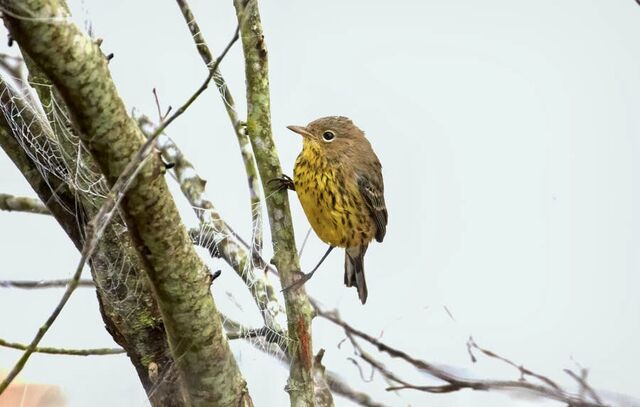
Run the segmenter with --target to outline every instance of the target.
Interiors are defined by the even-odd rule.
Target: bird
[[[305,126],[287,126],[288,129],[302,136],[303,147],[295,162],[292,179],[285,175],[273,179],[279,189],[290,189],[296,192],[305,214],[315,233],[329,248],[315,268],[291,286],[302,284],[309,279],[335,247],[345,248],[344,282],[347,287],[355,287],[361,302],[365,304],[368,294],[364,271],[364,257],[369,244],[374,239],[381,243],[385,237],[388,220],[388,213],[385,202],[382,166],[364,132],[345,116],[330,116],[317,119]]]

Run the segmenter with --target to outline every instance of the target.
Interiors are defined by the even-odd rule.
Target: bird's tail
[[[358,247],[347,248],[345,251],[345,269],[344,282],[347,287],[351,287],[355,286],[357,289],[359,297],[363,305],[366,302],[368,293],[366,283],[364,271],[364,258],[368,245],[356,246]]]

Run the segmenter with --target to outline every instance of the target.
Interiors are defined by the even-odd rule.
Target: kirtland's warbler
[[[307,281],[334,247],[345,247],[345,265],[344,284],[349,287],[356,286],[360,300],[364,305],[368,295],[364,272],[364,257],[369,243],[375,238],[378,242],[382,242],[385,235],[388,218],[384,197],[384,186],[380,163],[364,133],[348,117],[332,116],[318,119],[305,126],[288,126],[289,129],[303,136],[303,148],[295,163],[293,180],[285,176],[274,180],[279,182],[281,188],[288,188],[296,191],[304,211],[313,229],[320,239],[331,245],[316,267],[299,282]]]

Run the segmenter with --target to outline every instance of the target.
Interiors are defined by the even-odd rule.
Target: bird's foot
[[[295,282],[281,290],[283,293],[291,289],[304,285],[314,274],[327,257],[332,251],[336,246],[329,246],[328,250],[327,250],[313,270],[307,274],[300,272],[303,276]]]
[[[283,173],[280,177],[274,178],[268,181],[268,184],[272,185],[277,191],[290,190],[295,191],[295,185],[293,180],[288,176]]]
[[[286,292],[292,289],[294,289],[302,286],[312,277],[313,273],[312,271],[311,273],[305,274],[306,273],[301,273],[302,275],[299,279],[288,286],[282,289],[281,292]]]

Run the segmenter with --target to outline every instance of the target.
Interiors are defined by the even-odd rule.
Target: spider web
[[[102,201],[107,197],[110,188],[77,135],[67,111],[53,86],[46,83],[30,82],[19,76],[8,76],[3,74],[14,89],[6,88],[8,103],[0,103],[0,111],[10,126],[12,135],[33,163],[35,168],[51,191],[51,198],[78,220],[78,227],[82,232],[83,209],[93,214],[98,210]],[[286,317],[280,302],[267,301],[263,286],[259,286],[260,274],[266,279],[265,265],[255,248],[249,243],[249,254],[239,274],[251,293],[261,298],[257,303],[262,323],[248,325],[243,321],[239,324],[221,312],[222,323],[229,331],[263,352],[284,359],[284,350],[291,345],[286,332]],[[125,317],[132,309],[132,303],[139,304],[144,299],[142,283],[124,252],[115,257],[105,259],[109,277],[95,280],[99,290],[110,293],[102,299],[107,300],[109,306]],[[199,222],[200,228],[198,246],[218,248],[227,239],[238,240],[237,236],[226,230],[217,230],[211,222]],[[59,184],[64,184],[85,207],[70,207],[58,195]],[[231,305],[247,320],[255,313],[254,305],[243,307],[243,302],[236,301],[234,293],[228,293]],[[117,236],[126,233],[127,227],[121,216],[116,214],[107,228]],[[196,207],[200,220],[216,215],[212,209]],[[251,206],[253,221],[261,214],[259,204]],[[91,33],[94,27],[87,22],[85,5],[82,1],[85,18],[85,29]],[[263,231],[253,228],[250,242],[254,241],[255,235]],[[228,105],[228,101],[223,97],[224,103]]]
[[[89,153],[79,140],[73,129],[65,107],[60,105],[54,89],[51,85],[40,83],[29,83],[18,77],[8,79],[15,84],[16,90],[5,87],[3,96],[10,102],[0,104],[0,111],[11,128],[11,132],[18,144],[33,163],[35,168],[50,190],[52,199],[76,218],[82,240],[85,217],[81,211],[85,210],[90,214],[96,213],[100,205],[109,192],[109,188],[104,178],[94,167]],[[127,292],[137,299],[140,284],[131,284],[133,273],[132,266],[124,253],[118,257],[112,258],[104,257],[109,274],[109,279],[94,279],[100,290],[112,293],[122,291],[123,285],[127,286]],[[71,207],[57,194],[61,184],[66,185],[75,196],[77,202],[82,202],[82,207]],[[115,214],[108,229],[118,236],[126,231],[126,226],[121,216]],[[116,295],[109,295],[104,298],[117,299],[111,305],[115,310],[122,311]],[[40,98],[34,93],[34,87],[40,91]],[[122,298],[122,302],[131,300],[131,298]]]
[[[0,111],[11,128],[11,132],[22,149],[28,156],[51,192],[51,197],[78,220],[78,228],[82,228],[82,208],[70,207],[58,195],[56,185],[65,184],[75,195],[77,200],[88,206],[89,213],[95,213],[109,192],[109,186],[93,163],[91,156],[76,134],[65,106],[60,103],[54,87],[48,84],[28,82],[18,77],[12,77],[8,80],[15,84],[15,90],[6,89],[10,103],[0,103]],[[228,292],[229,301],[223,302],[227,306],[221,314],[223,324],[234,338],[239,337],[260,351],[283,359],[290,341],[286,333],[285,313],[280,303],[266,300],[248,304],[234,293]],[[122,253],[114,259],[105,258],[109,277],[95,280],[99,290],[112,294],[101,297],[110,307],[126,318],[133,308],[142,301],[144,287],[126,255]],[[249,291],[266,299],[266,292],[256,285],[260,275],[266,278],[263,261],[251,244],[249,254],[240,274]],[[218,248],[227,239],[238,240],[237,236],[226,230],[217,230],[211,222],[199,222],[198,247]],[[126,233],[127,228],[121,216],[116,214],[108,228],[117,235]],[[207,219],[216,215],[213,209],[195,208],[199,219]],[[259,314],[262,322],[250,324],[245,320],[256,320],[254,304],[258,305]],[[232,319],[225,316],[231,311],[230,306],[242,317]],[[261,212],[256,204],[252,209],[252,218],[258,217]],[[261,230],[252,230],[252,237]],[[34,87],[38,89],[40,97],[34,92]]]

